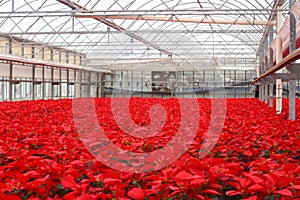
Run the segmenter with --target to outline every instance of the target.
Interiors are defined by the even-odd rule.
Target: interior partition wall
[[[219,97],[228,98],[243,98],[254,97],[254,86],[250,85],[250,83],[256,76],[256,70],[229,70],[226,69],[222,70],[208,70],[186,71],[129,71],[131,70],[123,71],[114,71],[111,75],[109,74],[105,76],[104,91],[104,96],[109,97],[175,97],[188,97],[211,98]]]
[[[210,98],[220,97],[233,98],[248,98],[254,97],[255,86],[248,84],[253,80],[256,75],[256,70],[218,70],[184,71],[114,71],[112,74],[74,69],[53,67],[28,65],[6,62],[2,62],[0,73],[0,101],[32,100],[39,99],[55,99],[81,97],[157,97],[161,98],[178,97],[187,97]],[[284,96],[288,98],[289,84],[284,82],[283,86]],[[300,97],[300,83],[298,79],[296,82],[296,96]]]

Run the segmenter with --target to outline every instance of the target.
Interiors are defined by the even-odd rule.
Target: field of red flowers
[[[44,100],[0,103],[0,199],[6,200],[23,199],[78,199],[82,200],[95,199],[196,199],[300,199],[300,120],[288,121],[288,113],[276,115],[274,110],[256,99],[227,99],[226,117],[221,135],[212,151],[205,158],[199,159],[199,152],[204,134],[208,129],[211,112],[211,99],[198,99],[200,118],[196,136],[190,148],[178,159],[173,163],[157,171],[141,173],[122,172],[108,167],[96,159],[85,147],[75,128],[72,107],[72,100]],[[116,145],[125,150],[142,153],[155,151],[166,145],[178,131],[180,124],[180,106],[177,99],[150,99],[132,98],[130,105],[130,114],[132,118],[138,125],[146,127],[150,122],[149,108],[153,105],[158,103],[163,106],[167,113],[166,122],[156,136],[145,139],[137,138],[122,131],[114,121],[109,99],[95,99],[96,109],[99,123],[110,140]],[[287,111],[287,100],[284,105]]]

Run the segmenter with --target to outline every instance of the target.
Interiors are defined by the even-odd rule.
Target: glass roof
[[[106,60],[107,64],[122,59],[155,59],[170,58],[199,59],[215,61],[219,59],[240,59],[256,61],[257,53],[265,31],[273,23],[270,19],[274,12],[273,7],[277,1],[266,0],[143,0],[64,0],[0,0],[0,29],[3,34],[19,37],[86,53],[88,58]],[[284,16],[288,11],[283,9]],[[287,7],[286,2],[283,8]]]

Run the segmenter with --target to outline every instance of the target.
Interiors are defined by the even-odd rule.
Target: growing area
[[[211,115],[211,99],[198,99],[200,118],[196,136],[189,149],[178,160],[158,171],[132,174],[111,169],[96,159],[83,144],[76,130],[72,109],[72,100],[47,100],[12,102],[4,102],[0,104],[0,199],[130,199],[284,199],[300,199],[300,133],[299,120],[291,121],[287,120],[288,112],[277,116],[274,110],[256,99],[226,99],[226,116],[222,132],[215,147],[206,157],[199,159],[199,151],[205,134],[209,126]],[[114,119],[111,109],[111,99],[103,98],[97,98],[95,102],[98,121],[109,139],[122,149],[135,152],[148,152],[157,150],[163,147],[174,137],[180,126],[180,105],[177,99],[131,98],[130,103],[130,113],[133,120],[139,125],[146,127],[150,122],[149,108],[156,103],[163,106],[167,112],[166,122],[158,133],[152,137],[145,139],[130,136],[119,128]],[[287,111],[287,102],[285,98],[284,105]]]

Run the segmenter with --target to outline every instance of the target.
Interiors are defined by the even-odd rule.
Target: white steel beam
[[[95,17],[91,17],[94,19],[106,25],[115,29],[115,30],[122,31],[128,36],[137,40],[138,41],[139,41],[150,47],[152,47],[157,50],[163,53],[169,55],[167,56],[172,57],[172,52],[166,50],[160,47],[154,43],[143,38],[135,34],[136,33],[129,32],[124,28],[116,24],[115,23],[103,18],[103,19]],[[93,14],[94,13],[83,6],[78,4],[78,3],[71,0],[56,0],[59,2],[71,8],[79,11],[80,12]]]
[[[239,25],[255,25],[268,26],[272,26],[276,24],[276,22],[274,21],[269,21],[255,20],[251,21],[245,20],[232,20],[218,19],[204,18],[206,17],[200,18],[188,18],[168,17],[154,16],[144,15],[146,16],[140,15],[135,15],[137,16],[131,15],[99,15],[92,13],[82,13],[80,14],[76,14],[74,15],[78,18],[95,18],[101,20],[113,19],[128,20],[137,20],[154,21],[175,22],[192,23],[196,23],[201,24],[199,23],[208,24],[218,24]]]

